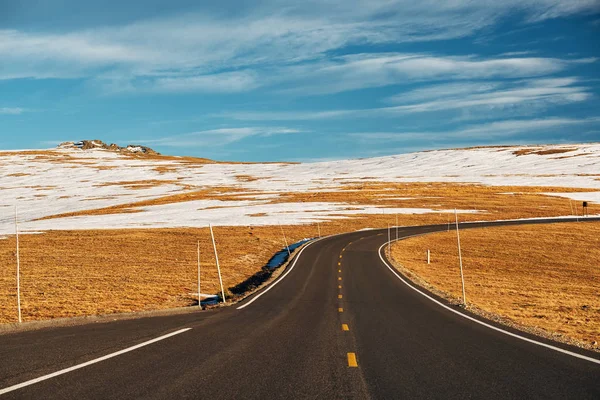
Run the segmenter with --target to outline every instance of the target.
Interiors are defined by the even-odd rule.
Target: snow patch
[[[194,165],[177,159],[135,158],[98,148],[83,150],[68,148],[53,149],[48,157],[14,151],[0,151],[0,234],[11,234],[14,205],[18,203],[25,230],[40,231],[55,229],[85,229],[158,226],[162,227],[220,225],[298,224],[349,217],[356,214],[453,212],[446,210],[407,208],[382,209],[376,206],[360,206],[338,203],[292,203],[270,204],[270,200],[291,192],[321,192],[342,190],[346,185],[374,182],[423,182],[474,183],[496,186],[537,186],[587,188],[588,192],[546,194],[581,201],[600,202],[600,144],[535,146],[544,150],[577,149],[564,153],[515,155],[522,147],[443,150],[365,159],[296,164],[237,164],[215,163]],[[78,217],[38,221],[34,220],[53,215],[134,203],[198,189],[223,186],[239,188],[237,201],[211,203],[206,201],[179,203],[144,208],[138,213]],[[161,185],[132,188],[125,185],[104,185],[110,182],[154,181],[169,181]],[[412,200],[408,197],[392,197],[393,201]],[[238,180],[238,175],[250,176],[256,179]],[[134,151],[143,151],[143,146],[131,145]]]

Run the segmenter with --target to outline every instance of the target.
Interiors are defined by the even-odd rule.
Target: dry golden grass
[[[53,231],[35,235],[21,235],[21,272],[23,317],[25,321],[88,315],[161,309],[195,304],[196,280],[196,242],[200,239],[202,266],[202,292],[216,294],[219,289],[210,236],[207,229],[171,229],[70,231]],[[259,272],[273,254],[285,247],[279,226],[271,227],[214,227],[225,286],[231,288]],[[11,237],[0,242],[0,323],[15,322],[16,316],[15,239]],[[322,236],[371,227],[383,227],[395,222],[394,215],[371,215],[320,223]],[[283,226],[289,244],[305,238],[318,236],[318,227],[314,225]],[[405,223],[442,223],[446,217],[438,215],[406,216]]]
[[[170,173],[174,173],[178,171],[178,169],[176,166],[168,165],[160,165],[153,168],[153,169],[161,174]]]
[[[235,176],[236,179],[242,182],[250,182],[259,180],[259,178],[249,175],[241,174]]]
[[[570,152],[578,150],[577,148],[572,148],[552,149],[542,150],[538,148],[525,148],[514,151],[512,153],[518,156],[534,154],[537,155],[545,155],[558,154]]]
[[[381,207],[408,208],[427,208],[435,210],[469,209],[481,211],[475,214],[465,215],[465,220],[488,220],[555,216],[572,214],[571,206],[579,208],[580,202],[570,202],[568,199],[541,194],[569,192],[590,191],[582,189],[547,187],[487,186],[483,185],[448,183],[381,183],[357,182],[331,188],[327,191],[315,192],[296,192],[280,193],[278,197],[268,201],[272,204],[303,202],[325,202],[346,203],[351,206],[374,205]],[[240,194],[240,188],[223,186],[200,189],[183,187],[184,192],[158,198],[108,207],[54,215],[42,218],[47,219],[91,215],[102,215],[132,212],[137,208],[197,200],[212,200],[231,201],[252,199],[252,195],[247,193]],[[174,181],[158,181],[139,181],[144,188],[165,183],[178,183]],[[600,205],[589,204],[589,214],[600,213]],[[120,182],[136,188],[135,182]],[[401,214],[402,221],[406,220],[406,216]],[[404,200],[398,200],[394,198],[409,198]],[[255,191],[257,195],[266,193]],[[576,209],[580,214],[582,210]]]
[[[96,209],[85,210],[74,212],[52,215],[38,219],[43,220],[78,216],[103,215],[138,212],[142,211],[140,207],[168,204],[180,202],[199,200],[206,200],[210,199],[226,201],[229,200],[240,200],[240,198],[234,194],[239,191],[239,188],[221,187],[217,187],[207,189],[190,191],[158,198]]]
[[[31,174],[27,173],[11,173],[13,174],[8,174],[5,176],[12,177],[18,177],[31,176]]]
[[[93,185],[96,187],[117,186],[121,186],[130,189],[136,190],[147,189],[164,185],[176,185],[179,183],[175,180],[155,180],[122,181],[114,182],[105,182]]]
[[[218,293],[218,281],[208,229],[154,229],[150,230],[92,231],[57,231],[36,235],[21,235],[21,276],[23,317],[25,321],[63,317],[167,308],[194,304],[196,290],[196,242],[201,241],[202,293]],[[232,287],[259,271],[272,255],[284,246],[279,228],[238,228],[214,227],[225,286]],[[15,242],[12,238],[0,241],[0,323],[14,322],[16,318]],[[308,233],[308,227],[295,227],[288,230],[289,240],[295,240]]]
[[[546,193],[576,192],[582,189],[538,187],[492,186],[449,183],[362,183],[344,185],[343,190],[313,193],[294,193],[282,194],[272,203],[291,202],[338,202],[353,205],[376,205],[382,207],[417,208],[427,208],[435,210],[474,209],[481,212],[474,214],[466,214],[460,218],[467,221],[545,217],[572,214],[571,204],[581,214],[581,203],[558,197],[542,195]],[[600,213],[600,205],[590,204],[589,214]],[[401,221],[406,221],[407,215],[400,215]],[[395,200],[395,198],[405,198],[405,200]]]
[[[64,154],[54,150],[23,150],[25,151],[12,152],[0,151],[0,157],[4,157],[6,156],[10,157],[15,155],[26,156],[38,156],[51,158],[57,156],[55,157],[60,157],[64,155]]]
[[[467,302],[486,312],[498,315],[521,326],[536,328],[556,337],[558,335],[574,339],[588,346],[595,347],[600,339],[600,224],[596,222],[485,228],[461,231],[461,241]],[[462,298],[458,259],[456,232],[451,231],[412,238],[398,242],[392,246],[392,257],[408,275],[426,286],[431,286],[457,300]],[[426,250],[431,249],[431,265],[426,264]]]

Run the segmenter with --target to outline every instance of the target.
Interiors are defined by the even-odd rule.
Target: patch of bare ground
[[[135,181],[128,181],[106,182],[93,185],[96,187],[119,186],[130,189],[139,190],[143,189],[147,189],[164,185],[178,185],[179,183],[175,180],[139,180]]]
[[[175,165],[175,167],[180,166],[200,165],[207,164],[227,164],[240,165],[257,164],[253,162],[242,162],[220,161],[204,158],[185,156],[173,156],[158,154],[149,154],[139,153],[123,152],[118,154],[131,158],[138,158],[146,160],[167,161],[172,161],[180,165]],[[260,164],[299,164],[292,162],[268,162]]]
[[[578,344],[584,347],[600,350],[600,247],[600,224],[595,222],[486,228],[460,231],[467,303],[473,308],[487,315],[496,316],[507,323],[554,339]],[[456,232],[451,231],[402,240],[392,245],[392,258],[400,270],[419,283],[457,302],[462,298],[458,259]],[[426,250],[431,249],[431,265],[426,264]]]
[[[240,174],[235,176],[237,180],[241,181],[242,182],[251,182],[259,180],[259,178],[249,175]]]
[[[451,148],[447,150],[468,150],[489,149],[499,149],[496,151],[502,151],[513,148],[516,146],[506,145],[490,145],[486,146],[484,145],[482,146],[474,146],[463,148]],[[430,150],[433,151],[435,150]]]
[[[514,151],[513,150],[513,154],[517,156],[528,155],[532,154],[539,155],[543,155],[560,154],[575,151],[579,148],[562,148],[548,149],[544,150],[539,148],[524,148]]]
[[[579,153],[577,154],[565,156],[555,157],[555,159],[564,159],[577,157],[582,156],[587,156],[590,154],[583,153]]]
[[[153,168],[155,171],[161,174],[170,173],[174,173],[178,171],[179,170],[176,166],[168,165],[160,165]]]
[[[22,150],[24,151],[12,152],[4,152],[0,151],[0,157],[9,157],[17,155],[21,156],[25,155],[26,156],[44,156],[46,157],[55,156],[59,157],[63,155],[61,152],[53,150]]]

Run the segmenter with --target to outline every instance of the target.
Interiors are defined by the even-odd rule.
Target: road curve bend
[[[509,398],[578,399],[600,399],[600,367],[598,354],[513,331],[488,322],[491,326],[474,322],[429,293],[417,290],[383,261],[378,251],[387,241],[387,230],[369,230],[327,237],[307,245],[276,282],[234,307],[187,314],[44,329],[0,335],[0,395],[5,398],[109,399],[135,398],[294,399],[310,398],[337,399],[458,398],[505,399]],[[398,228],[400,237],[445,230],[447,225]],[[522,223],[517,221],[462,224],[460,229]],[[527,222],[542,223],[566,221],[562,219]],[[537,344],[533,341],[567,351],[563,352]],[[505,333],[500,330],[526,337],[529,341]],[[573,356],[565,352],[573,352],[593,360]],[[50,375],[66,369],[70,371],[56,376]]]

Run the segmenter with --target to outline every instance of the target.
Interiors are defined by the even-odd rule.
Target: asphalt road
[[[1,398],[114,399],[136,398],[151,399],[199,398],[216,399],[342,399],[461,398],[499,399],[520,398],[600,399],[600,364],[578,358],[519,339],[476,323],[442,307],[406,285],[382,262],[378,250],[387,240],[387,230],[357,232],[321,239],[304,248],[292,268],[288,267],[285,278],[234,307],[179,315],[54,328],[0,335],[0,390],[117,352],[167,334],[190,328],[175,335],[96,363],[5,393]],[[443,226],[400,228],[400,237],[447,229]],[[597,359],[597,354],[528,336],[541,342]]]

